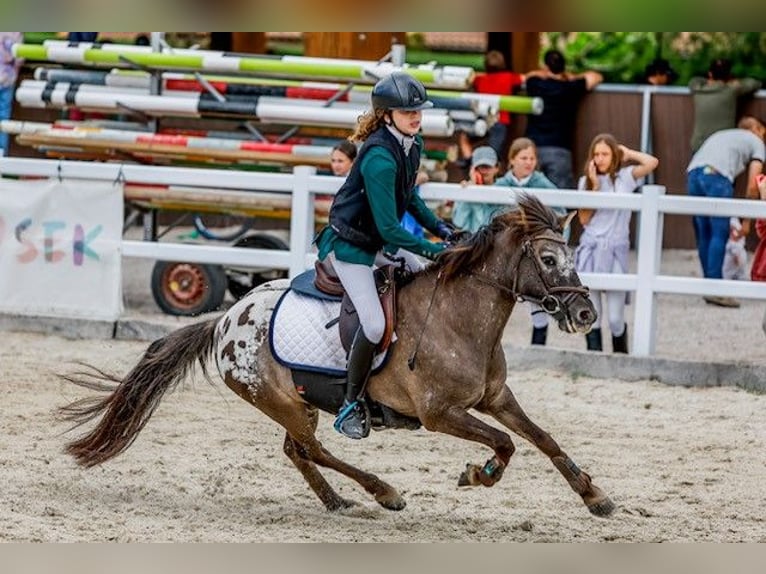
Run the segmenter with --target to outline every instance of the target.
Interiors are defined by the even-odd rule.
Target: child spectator
[[[735,280],[745,280],[748,278],[747,273],[747,252],[745,246],[745,237],[742,233],[742,226],[738,217],[730,217],[730,235],[726,245],[722,270],[722,275],[724,279]]]
[[[508,159],[509,168],[506,174],[497,180],[495,185],[502,186],[529,188],[546,188],[550,189],[556,187],[544,174],[537,170],[537,153],[535,143],[528,138],[521,137],[514,140],[509,148]],[[548,316],[537,304],[529,303],[533,328],[531,340],[531,345],[545,345],[547,341],[548,321]],[[570,231],[568,226],[564,232],[564,239],[568,241]],[[556,209],[561,215],[565,214],[565,210]]]
[[[580,209],[577,215],[584,228],[575,255],[575,264],[577,272],[618,273],[628,273],[628,264],[630,211],[622,209]],[[611,134],[599,134],[592,140],[584,170],[584,175],[579,179],[578,189],[596,192],[617,193],[631,193],[642,184],[642,179],[655,170],[659,162],[654,156],[621,146]],[[623,291],[606,291],[608,322],[612,336],[612,347],[614,353],[628,353],[627,326],[624,315],[627,293]],[[603,351],[602,332],[600,326],[596,326],[586,336],[587,350]],[[591,298],[600,320],[602,313],[601,291],[591,290]],[[625,162],[633,165],[621,166]]]
[[[465,202],[455,201],[451,218],[455,226],[463,230],[475,232],[482,226],[487,224],[498,210],[502,209],[504,205],[475,202]],[[472,184],[477,185],[494,185],[499,169],[498,157],[494,149],[488,146],[480,146],[473,151],[469,176],[469,180],[461,182],[465,186]]]

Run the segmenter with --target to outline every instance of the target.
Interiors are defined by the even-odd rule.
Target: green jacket
[[[395,192],[397,169],[396,161],[389,151],[381,147],[375,146],[361,159],[360,168],[364,181],[365,193],[370,205],[375,223],[379,233],[386,243],[385,250],[393,252],[400,248],[425,257],[432,259],[444,249],[444,245],[431,242],[413,235],[403,228],[397,216]],[[372,265],[377,253],[371,253],[340,238],[330,226],[324,228],[316,238],[319,259],[322,260],[333,250],[337,259],[345,262]],[[413,193],[406,208],[422,226],[434,232],[439,221],[417,194]],[[416,145],[422,145],[422,141],[419,137]]]

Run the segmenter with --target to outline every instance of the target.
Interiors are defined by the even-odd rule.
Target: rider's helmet
[[[403,72],[394,72],[379,80],[372,89],[371,97],[373,109],[378,110],[391,110],[412,111],[421,110],[433,107],[433,103],[428,100],[425,88],[419,80]]]

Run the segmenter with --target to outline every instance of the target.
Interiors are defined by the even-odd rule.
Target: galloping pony
[[[444,433],[486,445],[494,453],[483,465],[468,464],[459,479],[459,486],[492,486],[500,480],[516,448],[508,434],[471,415],[471,409],[487,415],[543,451],[593,515],[608,516],[615,505],[557,444],[552,437],[529,419],[506,384],[507,372],[501,337],[517,300],[537,301],[567,333],[587,333],[597,316],[574,268],[572,253],[561,236],[572,215],[560,218],[532,195],[519,195],[515,208],[496,216],[487,226],[443,252],[439,259],[398,289],[396,335],[386,365],[371,377],[367,389],[368,399],[431,431]],[[61,408],[65,418],[78,424],[100,419],[87,434],[67,444],[66,450],[81,466],[92,467],[117,456],[132,444],[164,396],[188,375],[198,361],[206,378],[208,364],[213,356],[225,385],[286,429],[283,450],[328,510],[333,511],[357,504],[340,496],[321,474],[319,467],[330,468],[358,482],[384,509],[401,510],[406,506],[403,497],[388,483],[335,457],[315,438],[319,412],[298,390],[291,370],[276,360],[269,343],[270,321],[276,302],[289,286],[288,280],[278,280],[257,287],[228,310],[223,316],[184,327],[152,343],[134,368],[121,379],[93,367],[86,371],[62,376],[65,380],[102,393]]]

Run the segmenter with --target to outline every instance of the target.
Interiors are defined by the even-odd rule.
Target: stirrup
[[[368,410],[363,402],[357,400],[350,403],[344,401],[344,405],[338,414],[333,425],[334,429],[341,434],[349,438],[358,439],[366,438],[369,434],[370,428]]]

